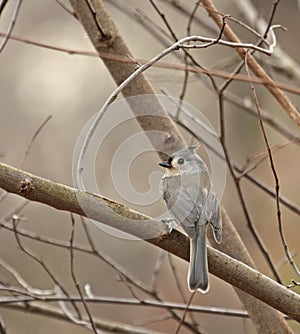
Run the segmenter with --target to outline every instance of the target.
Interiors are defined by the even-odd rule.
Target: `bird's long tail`
[[[206,231],[207,225],[205,224],[196,232],[195,236],[191,239],[190,246],[190,262],[188,278],[188,284],[190,291],[199,290],[204,293],[208,291],[209,286],[208,273],[207,257],[206,238]]]

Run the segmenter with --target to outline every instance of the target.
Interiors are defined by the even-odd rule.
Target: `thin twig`
[[[38,135],[44,127],[50,120],[52,117],[51,115],[46,118],[46,119],[38,128],[33,135],[26,148],[20,160],[19,165],[20,167],[24,167],[23,166],[31,148],[35,141]]]
[[[182,326],[182,322],[184,321],[188,311],[188,309],[194,297],[197,292],[198,291],[193,291],[195,292],[191,293],[190,297],[187,303],[186,307],[182,316],[181,321],[178,326],[176,330],[175,334],[178,334]],[[200,334],[205,333],[204,330],[201,330]]]
[[[300,282],[297,282],[293,279],[291,280],[292,284],[287,285],[287,288],[290,289],[294,288],[295,287],[299,287],[300,286]]]
[[[65,5],[62,1],[58,0],[53,0],[69,14],[75,18],[78,19],[76,13],[71,9]]]
[[[23,0],[18,0],[17,4],[16,5],[15,10],[11,19],[10,24],[3,40],[0,46],[0,53],[3,51],[9,39],[10,34],[11,34],[16,23],[17,18],[20,10],[21,6]]]
[[[160,271],[161,271],[164,260],[166,256],[166,253],[162,251],[159,254],[159,255],[155,264],[154,269],[152,274],[151,283],[151,287],[152,291],[157,291],[157,284],[159,276]]]
[[[175,280],[177,290],[179,293],[183,302],[183,303],[187,304],[187,299],[185,295],[182,283],[178,274],[178,272],[175,265],[173,261],[173,258],[171,254],[168,254],[169,263],[172,271],[173,276]],[[195,326],[199,326],[198,322],[197,322],[193,312],[192,313],[191,311],[189,315],[191,319]]]
[[[267,159],[268,159],[268,152],[267,150],[263,150],[250,156],[251,157],[247,157],[245,162],[241,169],[243,170],[243,171],[239,177],[241,177],[247,174],[248,174],[254,170]],[[272,152],[275,153],[281,150],[286,147],[292,143],[293,143],[293,140],[292,140],[285,143],[275,145],[271,147],[270,147]]]
[[[74,263],[74,251],[73,246],[74,242],[75,226],[75,221],[74,216],[71,212],[71,227],[70,246],[70,261],[71,269],[70,267],[72,279],[75,286],[79,295],[90,322],[90,326],[95,334],[99,333],[93,320],[93,318],[90,312],[84,297],[81,291],[81,289],[76,277]]]
[[[184,77],[182,87],[182,89],[179,97],[180,103],[178,107],[177,113],[177,117],[182,105],[187,89],[188,81],[190,72],[188,70],[188,64],[189,66],[188,60],[188,56],[187,51],[184,56],[184,63],[186,67],[186,69],[184,73]],[[189,17],[186,29],[186,35],[188,36],[192,35],[191,32],[191,26],[193,21],[195,17],[195,15],[199,6],[200,1],[199,1],[195,4],[190,16]],[[216,84],[214,80],[212,83],[214,88],[215,86],[216,88]]]
[[[34,288],[31,287],[28,282],[25,281],[25,280],[17,270],[4,261],[4,259],[0,258],[0,266],[1,266],[10,273],[14,276],[18,283],[32,295],[46,296],[53,295],[55,294],[54,290],[42,290]]]
[[[182,284],[181,284],[182,282],[178,274],[176,267],[173,262],[173,259],[172,254],[168,254],[169,263],[171,268],[172,273],[175,280],[177,290],[179,293],[184,303],[188,302],[187,301]]]
[[[300,277],[300,272],[290,253],[284,234],[281,216],[280,202],[279,197],[280,189],[279,178],[276,170],[272,153],[267,135],[265,129],[262,117],[261,116],[261,111],[256,92],[253,83],[250,83],[250,86],[257,109],[258,116],[260,125],[265,143],[268,153],[271,170],[272,171],[275,183],[275,193],[277,217],[278,227],[281,240],[285,253],[288,259],[290,264],[294,270],[296,274]],[[247,52],[245,58],[245,64],[249,79],[251,82],[251,77],[248,65]]]
[[[210,38],[199,36],[192,36],[187,40],[183,42],[182,43],[179,47],[189,49],[207,48],[208,47],[215,44],[219,44],[225,46],[227,46],[233,48],[243,48],[255,50],[267,55],[272,55],[273,52],[277,42],[276,36],[273,30],[276,28],[280,28],[284,30],[286,30],[283,26],[279,25],[274,25],[270,27],[270,31],[272,36],[272,42],[267,49],[263,48],[251,43],[246,43],[230,42],[225,40],[219,39],[218,40]],[[187,42],[191,42],[189,41],[207,43],[205,44],[184,44]]]
[[[137,326],[143,326],[159,322],[172,319],[171,315],[168,313],[163,313],[165,314],[161,314],[154,316],[146,318],[148,319],[135,320],[133,323]]]
[[[273,0],[272,8],[268,22],[268,24],[266,28],[265,32],[263,36],[265,38],[267,38],[268,33],[273,22],[274,17],[278,6],[280,1],[281,0],[275,0],[274,2]]]
[[[85,302],[89,304],[125,305],[136,307],[136,306],[156,308],[159,309],[172,309],[180,311],[183,311],[187,309],[187,304],[165,301],[159,301],[152,299],[146,299],[141,302],[133,298],[124,298],[105,296],[94,296],[92,297],[85,298]],[[0,299],[0,303],[1,307],[11,304],[18,304],[22,302],[29,303],[33,303],[39,301],[49,303],[61,302],[65,303],[70,302],[81,302],[81,296],[72,296],[68,297],[59,295],[53,296],[37,297],[39,296],[31,296],[24,290],[22,294],[16,287],[12,290],[21,294],[18,296],[2,296]],[[248,318],[249,316],[245,310],[233,309],[200,305],[188,305],[188,311],[203,314],[207,314],[241,318]],[[6,291],[10,291],[9,287]]]
[[[103,40],[110,37],[104,30],[101,24],[98,19],[97,14],[93,6],[93,5],[90,0],[84,0],[88,6],[92,15],[94,21],[96,25],[101,36],[100,38]]]

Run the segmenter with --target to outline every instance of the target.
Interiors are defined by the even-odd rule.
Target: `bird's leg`
[[[169,235],[172,231],[176,222],[174,218],[168,217],[170,218],[165,218],[161,220],[163,223],[167,225],[168,229],[168,231]]]

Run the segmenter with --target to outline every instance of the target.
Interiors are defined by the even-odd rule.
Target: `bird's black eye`
[[[179,158],[181,159],[178,159],[178,164],[180,165],[184,164],[185,160],[183,158]]]

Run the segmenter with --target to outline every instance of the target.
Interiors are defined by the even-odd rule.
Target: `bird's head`
[[[166,176],[173,176],[178,175],[189,172],[198,172],[199,168],[207,170],[206,166],[200,157],[196,153],[198,146],[193,146],[186,148],[174,153],[165,161],[159,163],[160,166],[166,168]]]

